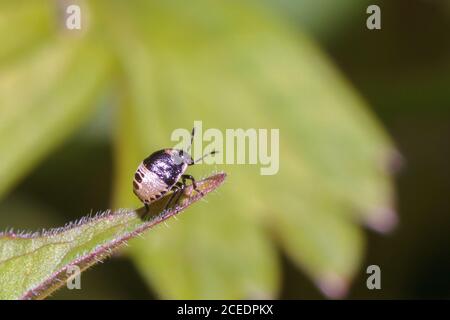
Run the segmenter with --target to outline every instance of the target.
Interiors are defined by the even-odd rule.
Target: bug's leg
[[[184,189],[184,185],[180,182],[177,182],[171,189],[173,192],[165,206],[164,210],[168,209],[171,204],[172,204],[173,200],[177,194],[180,190]],[[177,200],[175,203],[179,200],[179,196]]]
[[[175,196],[179,190],[179,187],[178,186],[174,186],[171,188],[171,192],[172,190],[173,192],[171,195],[164,208],[164,211],[166,211],[170,206]]]
[[[181,182],[178,182],[178,183],[180,186],[180,191],[182,192],[178,192],[178,195],[175,201],[175,204],[178,204],[179,201],[184,192],[184,190],[186,186],[185,181]]]
[[[150,212],[150,208],[148,203],[144,202],[143,201],[145,210],[142,216],[142,218],[144,218],[145,219]]]
[[[186,180],[191,180],[193,187],[194,190],[199,193],[203,196],[204,195],[202,191],[198,189],[198,187],[195,178],[191,175],[182,175],[181,177],[184,185],[185,183],[186,185]]]

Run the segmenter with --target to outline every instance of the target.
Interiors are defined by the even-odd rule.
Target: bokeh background
[[[228,183],[215,194],[183,213],[179,220],[151,231],[146,238],[131,242],[129,248],[82,274],[82,290],[60,290],[52,298],[65,299],[229,298],[280,298],[284,299],[339,298],[448,298],[450,294],[450,198],[449,153],[450,121],[450,1],[401,0],[371,1],[362,0],[202,1],[187,4],[182,1],[0,1],[0,228],[35,230],[59,226],[84,215],[110,208],[139,206],[131,191],[131,176],[140,160],[156,149],[170,146],[170,132],[179,127],[190,129],[194,120],[202,120],[205,128],[280,128],[280,174],[261,178],[258,166],[202,166],[191,171],[201,177],[217,169],[229,173]],[[83,10],[83,31],[64,30],[65,6],[77,2]],[[366,8],[370,3],[381,6],[382,30],[371,31],[366,28]],[[366,289],[366,266],[373,264],[381,266],[382,290]]]

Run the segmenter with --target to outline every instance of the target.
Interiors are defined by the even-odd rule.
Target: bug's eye
[[[179,165],[185,162],[184,156],[185,158],[185,152],[184,152],[181,150],[173,150],[171,154],[171,157],[175,164]]]
[[[182,162],[185,162],[186,153],[182,150],[180,151],[179,152],[179,156]]]

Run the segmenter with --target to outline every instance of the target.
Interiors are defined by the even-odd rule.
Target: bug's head
[[[179,158],[181,162],[187,165],[193,165],[194,163],[194,161],[191,156],[187,151],[181,150],[177,150],[178,154],[178,158]]]
[[[197,163],[207,156],[216,154],[218,152],[214,150],[204,155],[198,159],[194,161],[191,156],[189,152],[192,146],[193,140],[195,133],[195,126],[192,130],[191,137],[190,145],[188,146],[187,150],[172,149],[173,154],[172,155],[174,158],[176,163],[179,164],[185,164],[188,166],[193,165]]]
[[[184,150],[178,149],[165,149],[165,153],[170,156],[171,160],[171,162],[175,164],[176,165],[186,165],[186,166],[190,165],[194,162],[189,153]]]

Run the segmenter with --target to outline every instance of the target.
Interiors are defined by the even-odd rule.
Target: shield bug
[[[170,191],[174,192],[166,204],[165,209],[169,206],[178,192],[186,187],[186,181],[191,180],[194,190],[201,193],[197,188],[196,182],[193,176],[184,174],[188,166],[194,165],[200,161],[205,157],[216,153],[216,150],[206,154],[194,161],[189,153],[193,140],[195,132],[195,127],[192,130],[190,144],[186,151],[172,148],[160,150],[153,153],[141,162],[135,173],[133,183],[133,190],[135,194],[144,204],[148,212],[149,204],[157,200]],[[176,202],[182,194],[180,193]]]

